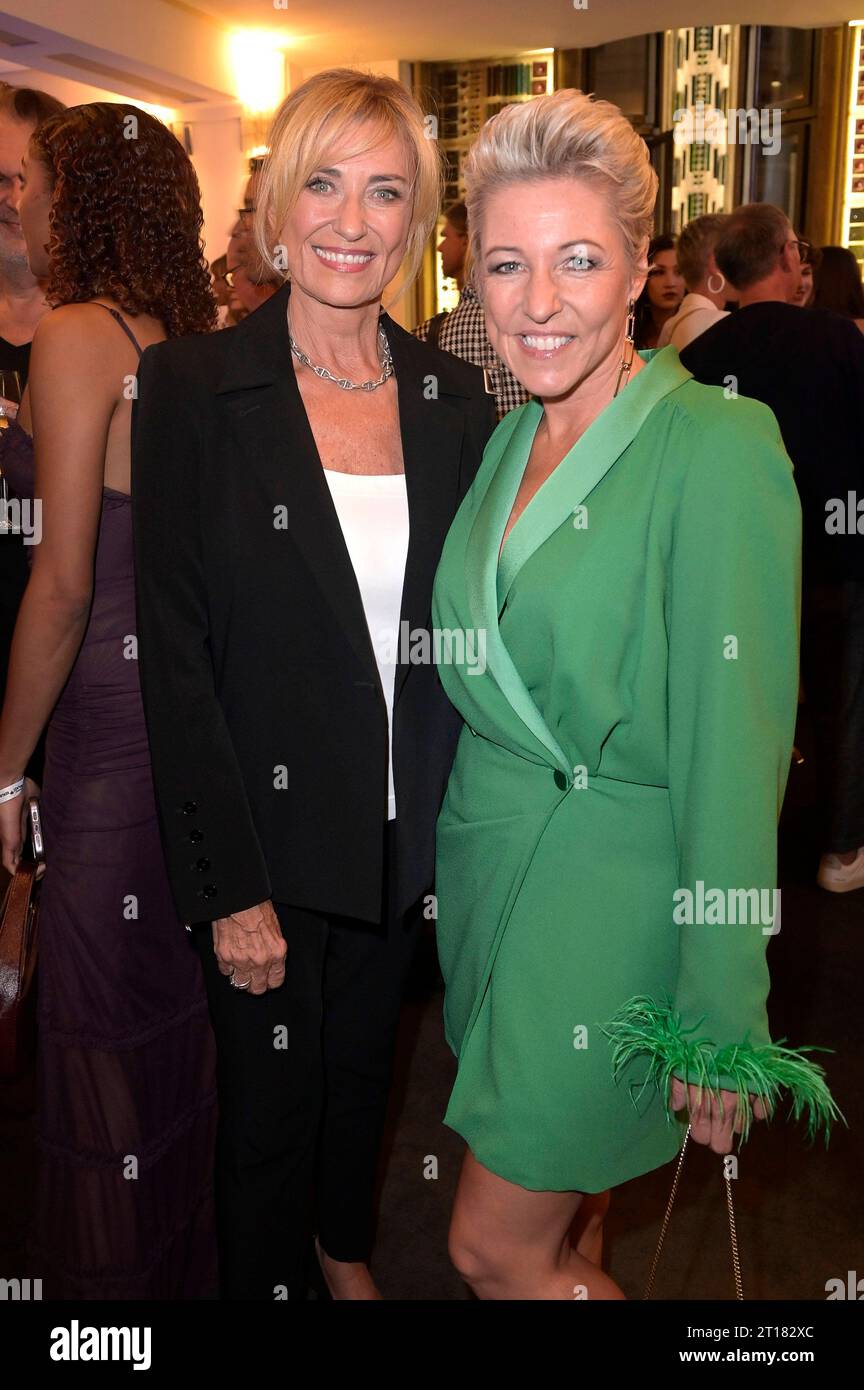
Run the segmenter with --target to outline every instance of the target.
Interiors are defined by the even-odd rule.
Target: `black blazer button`
[[[205,898],[213,898],[217,893],[217,885],[209,884],[203,887],[202,894]]]
[[[195,866],[198,872],[202,872],[208,870],[211,866],[211,861],[205,857],[197,859]]]
[[[196,813],[198,809],[198,804],[190,800],[183,804],[182,810],[185,815],[190,815]]]
[[[199,843],[203,840],[204,836],[203,832],[196,828],[189,832],[189,840],[193,843]]]

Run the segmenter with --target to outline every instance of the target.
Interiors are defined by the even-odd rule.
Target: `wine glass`
[[[0,420],[5,422],[7,418],[5,406],[3,400],[19,405],[21,400],[22,390],[20,373],[16,370],[0,369],[0,410]],[[8,427],[6,423],[1,423],[0,430]]]

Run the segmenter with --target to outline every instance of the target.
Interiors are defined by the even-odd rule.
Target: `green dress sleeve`
[[[770,985],[765,952],[772,930],[777,864],[777,827],[791,759],[797,707],[801,553],[801,510],[791,466],[772,411],[744,398],[713,404],[703,425],[690,422],[690,453],[674,517],[666,594],[668,649],[668,782],[678,861],[675,901],[669,906],[680,932],[679,969],[674,999],[631,998],[605,1029],[612,1042],[615,1074],[635,1055],[643,1056],[668,1108],[672,1077],[705,1087],[716,1097],[721,1089],[735,1092],[744,1141],[752,1119],[751,1093],[762,1097],[770,1114],[786,1089],[796,1118],[806,1112],[810,1137],[840,1115],[826,1085],[823,1069],[803,1055],[812,1048],[791,1049],[769,1038],[766,1003]]]

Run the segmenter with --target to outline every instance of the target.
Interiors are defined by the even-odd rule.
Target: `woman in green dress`
[[[672,348],[635,356],[628,323],[644,280],[657,183],[645,145],[616,107],[570,90],[506,109],[485,125],[469,156],[465,181],[476,276],[494,349],[535,398],[501,421],[445,543],[432,602],[442,683],[465,721],[438,828],[438,928],[447,1039],[460,1064],[445,1121],[468,1141],[451,1230],[451,1258],[480,1298],[621,1298],[621,1290],[599,1268],[599,1228],[608,1188],[669,1162],[681,1148],[689,1117],[693,1138],[722,1154],[786,1098],[814,1131],[839,1115],[817,1063],[769,1038],[766,942],[776,930],[776,832],[793,742],[797,695],[801,516],[792,470],[773,414],[761,404],[695,382]]]

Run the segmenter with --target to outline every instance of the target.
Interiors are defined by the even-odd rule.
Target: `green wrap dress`
[[[543,408],[533,399],[501,420],[445,543],[433,593],[433,625],[443,686],[465,721],[438,826],[436,891],[439,954],[446,987],[444,1028],[459,1067],[445,1119],[489,1170],[530,1190],[599,1191],[654,1169],[679,1152],[687,1124],[667,1106],[671,1076],[736,1093],[746,1135],[754,1090],[775,1105],[789,1088],[795,1114],[807,1113],[811,1132],[838,1114],[819,1065],[769,1038],[766,945],[775,930],[776,830],[790,762],[797,706],[801,512],[791,466],[773,413],[762,404],[696,383],[670,347],[643,355],[648,364],[597,418],[530,501],[498,552]]]

